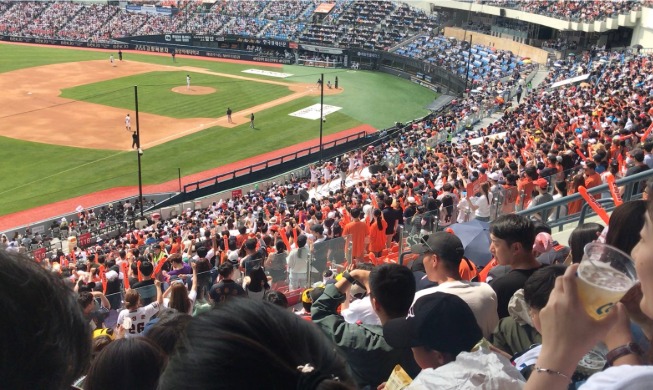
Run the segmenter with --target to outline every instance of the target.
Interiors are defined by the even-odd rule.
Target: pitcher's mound
[[[215,93],[216,89],[211,87],[197,86],[191,86],[190,89],[185,86],[172,87],[172,91],[177,93],[189,95],[203,95]]]

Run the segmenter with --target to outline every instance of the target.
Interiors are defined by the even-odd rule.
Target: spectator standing
[[[548,185],[548,181],[543,178],[539,178],[534,182],[535,188],[538,193],[538,195],[534,197],[528,207],[529,209],[549,202],[553,200],[553,196],[547,191]],[[533,218],[540,221],[547,221],[551,210],[543,210],[543,211],[533,214],[532,217]]]
[[[388,226],[386,230],[386,248],[389,248],[392,241],[393,237],[396,233],[396,230],[399,224],[403,223],[403,213],[399,210],[393,207],[393,203],[394,199],[391,197],[386,197],[384,200],[383,219],[387,222]]]
[[[286,245],[282,240],[278,240],[275,245],[276,252],[269,254],[265,262],[265,266],[266,270],[272,278],[272,283],[282,282],[286,280],[287,276],[287,272],[286,270],[287,264],[286,257],[287,259]]]
[[[140,294],[137,290],[131,289],[125,293],[125,309],[118,314],[117,325],[117,331],[119,335],[121,334],[126,338],[137,337],[144,331],[144,327],[155,314],[159,312],[161,306],[163,301],[160,281],[155,281],[155,285],[157,296],[156,301],[145,306],[141,306]]]
[[[630,152],[630,158],[632,161],[632,165],[626,170],[625,176],[631,176],[639,173],[644,172],[650,169],[648,165],[644,162],[645,158],[644,150],[639,149],[635,149]],[[633,186],[632,194],[637,194],[643,191],[644,185],[636,182]]]
[[[218,269],[219,279],[217,283],[210,290],[209,295],[214,304],[217,305],[235,297],[239,297],[246,296],[246,293],[242,287],[233,279],[234,277],[235,266],[229,261],[220,265]]]
[[[469,192],[468,195],[471,207],[475,214],[475,219],[485,222],[489,222],[490,220],[491,207],[493,199],[493,194],[489,190],[490,186],[488,182],[484,182],[480,187],[481,190],[479,196],[470,196]]]
[[[601,185],[602,181],[600,175],[596,171],[596,163],[593,161],[588,161],[583,163],[584,173],[584,185],[586,189],[590,189],[597,186]],[[599,194],[594,194],[594,198],[598,199],[602,196]]]
[[[293,290],[307,286],[309,265],[309,251],[306,247],[307,241],[307,236],[302,234],[297,237],[297,248],[291,250],[287,258],[289,275],[289,289]]]
[[[373,213],[373,219],[369,223],[369,251],[373,253],[377,256],[380,256],[382,251],[386,248],[386,237],[385,233],[387,229],[387,222],[383,219],[381,210],[375,209]]]
[[[348,248],[351,243],[352,261],[357,260],[362,260],[364,255],[365,247],[365,241],[368,234],[368,230],[366,224],[360,220],[361,212],[361,208],[352,208],[351,213],[352,221],[345,225],[343,232],[343,236],[347,236],[345,248]]]

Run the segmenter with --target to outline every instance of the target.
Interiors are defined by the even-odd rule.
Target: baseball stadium
[[[402,389],[473,388],[493,389],[646,388],[653,376],[649,354],[653,320],[652,226],[653,152],[653,0],[28,0],[0,0],[0,236],[0,304],[9,320],[0,322],[1,344],[0,387],[10,389],[289,389]]]

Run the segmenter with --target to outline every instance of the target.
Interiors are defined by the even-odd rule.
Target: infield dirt
[[[317,96],[320,92],[315,84],[291,83],[274,80],[265,80],[215,72],[195,67],[177,67],[144,63],[135,61],[122,61],[113,66],[108,61],[98,60],[33,67],[0,74],[0,90],[4,91],[0,96],[0,111],[3,115],[3,124],[0,128],[0,135],[22,140],[82,148],[124,150],[126,134],[124,119],[128,111],[124,109],[59,97],[62,89],[154,71],[189,71],[258,82],[287,86],[293,93],[284,97],[232,113],[232,123],[227,123],[227,117],[179,119],[139,112],[139,125],[148,130],[142,134],[141,143],[142,147],[150,147],[215,126],[229,128],[248,123],[250,112],[258,112],[306,96]],[[342,93],[343,89],[324,89],[325,95]],[[132,112],[132,129],[136,128]],[[203,86],[190,86],[198,89]]]

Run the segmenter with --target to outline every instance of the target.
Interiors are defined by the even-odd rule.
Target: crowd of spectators
[[[306,12],[312,12],[319,3],[318,1],[282,0],[284,1],[273,1],[268,4],[261,13],[260,17],[271,20],[288,20],[288,21],[300,19]]]
[[[287,23],[283,21],[280,21],[276,23],[268,23],[266,27],[262,31],[260,35],[269,38],[277,39],[282,40],[297,40],[300,36],[301,32],[305,29],[305,24],[301,23]]]
[[[344,27],[339,25],[321,24],[308,24],[300,36],[299,39],[306,42],[333,45],[338,41],[344,30]]]
[[[192,211],[113,240],[106,250],[102,245],[42,264],[0,248],[0,276],[7,317],[1,328],[6,334],[2,346],[14,352],[0,359],[0,378],[8,388],[40,387],[89,389],[136,386],[141,389],[261,387],[270,383],[304,389],[347,389],[383,387],[386,382],[399,381],[409,389],[460,387],[474,377],[475,386],[490,389],[567,389],[570,384],[587,388],[643,388],[653,375],[643,352],[649,348],[652,311],[647,300],[650,295],[650,204],[644,200],[628,202],[616,208],[603,236],[603,226],[576,229],[594,233],[572,235],[568,247],[552,241],[550,227],[515,214],[501,215],[490,224],[491,243],[487,251],[495,263],[480,272],[467,261],[462,240],[452,231],[432,232],[410,247],[414,257],[405,266],[392,262],[379,265],[361,262],[342,270],[326,270],[321,281],[301,294],[302,311],[293,312],[285,295],[270,289],[262,267],[272,269],[278,255],[288,263],[293,284],[293,272],[309,269],[305,254],[325,242],[326,222],[341,214],[352,218],[341,231],[353,237],[365,230],[389,228],[388,220],[398,220],[392,198],[379,195],[385,207],[365,223],[355,189],[325,217],[310,211],[302,222],[251,217],[249,234],[244,225],[236,238],[214,226],[221,216],[248,223],[250,202],[264,204],[263,211],[282,195],[284,185],[260,193],[252,192],[226,209],[217,203],[207,210]],[[578,295],[576,252],[595,240],[632,255],[640,281],[603,320],[591,318]],[[233,374],[240,366],[258,364],[256,379]],[[369,240],[383,248],[394,239],[383,234]],[[110,299],[122,285],[128,286],[120,300]],[[33,375],[26,362],[40,365],[39,375]],[[346,261],[344,251],[334,255],[335,263]],[[115,324],[107,325],[114,310],[120,310]],[[284,246],[289,239],[294,243],[288,255]],[[640,237],[631,235],[630,229],[641,230]],[[414,206],[410,197],[404,214]],[[274,242],[275,249],[267,256],[268,246]],[[231,206],[242,213],[224,212]],[[298,261],[307,267],[291,268]]]
[[[33,37],[61,37],[74,40],[107,42],[112,39],[134,35],[150,35],[177,32],[189,32],[197,34],[227,34],[262,37],[286,40],[302,40],[314,43],[362,47],[370,49],[385,50],[413,34],[424,31],[431,31],[438,26],[437,16],[428,16],[422,11],[405,4],[398,4],[388,1],[373,2],[342,0],[335,2],[334,8],[320,24],[313,23],[315,7],[323,2],[315,1],[224,1],[206,4],[196,1],[179,2],[177,13],[170,15],[132,12],[109,4],[87,4],[71,2],[3,2],[0,11],[0,32]]]
[[[13,2],[10,6],[5,9],[0,19],[0,32],[11,34],[19,34],[23,32],[23,27],[29,23],[32,20],[38,17],[49,5],[48,3],[34,2]]]
[[[105,4],[91,4],[89,5],[84,5],[87,9],[82,10],[76,14],[70,22],[64,25],[59,26],[58,35],[64,39],[80,41],[96,41],[100,40],[105,41],[109,39],[109,35],[101,36],[97,33],[107,21],[112,19],[119,10],[114,7],[110,7]]]
[[[251,17],[258,16],[268,5],[271,1],[216,1],[211,8],[212,12],[226,15],[244,17]]]
[[[469,79],[475,84],[482,86],[490,85],[494,81],[504,78],[513,74],[528,71],[532,66],[529,60],[525,62],[510,51],[498,50],[493,47],[488,47],[481,45],[474,45],[470,48],[468,42],[449,38],[442,36],[433,36],[423,35],[393,51],[397,54],[423,60],[446,69],[464,78],[469,70]]]
[[[554,198],[607,182],[609,174],[618,179],[653,168],[653,142],[644,135],[653,117],[653,55],[593,50],[553,65],[539,89],[525,83],[525,70],[512,55],[476,46],[474,51],[491,66],[472,92],[442,113],[401,127],[379,146],[355,151],[321,166],[310,166],[310,176],[253,190],[236,199],[221,199],[205,209],[188,210],[165,220],[153,218],[146,227],[129,229],[84,248],[74,246],[54,253],[39,264],[11,253],[45,242],[45,233],[0,238],[0,283],[8,320],[0,323],[5,353],[0,361],[0,382],[9,388],[69,388],[74,381],[82,388],[211,388],[260,388],[272,383],[282,388],[375,388],[388,379],[398,364],[415,380],[410,388],[455,387],[471,377],[496,389],[526,388],[563,389],[587,379],[586,388],[623,388],[632,383],[648,386],[653,375],[639,349],[649,349],[651,324],[651,217],[647,201],[628,202],[614,210],[605,237],[598,237],[604,226],[579,226],[568,243],[554,243],[546,223],[553,216],[543,211],[527,219],[512,212],[545,203]],[[641,284],[602,321],[593,320],[583,309],[574,280],[584,245],[598,238],[633,256]],[[495,259],[479,273],[464,257],[463,242],[452,232],[436,230],[473,219],[490,222],[491,244],[485,254]],[[493,101],[505,109],[500,119],[479,131],[484,141],[464,132],[455,142],[453,130],[489,96],[497,95],[503,86],[517,88],[516,103]],[[76,221],[54,221],[49,234],[76,235],[86,227],[134,216],[136,207],[129,202],[100,210],[81,211]],[[409,249],[420,257],[405,266],[394,263],[392,254],[406,243],[399,242],[399,228],[416,229],[420,241]],[[302,318],[289,310],[286,296],[273,290],[289,284],[289,288],[310,287],[302,295]],[[602,357],[608,370],[577,363],[601,340],[610,352]],[[459,56],[452,70],[458,70],[468,46],[442,37],[446,57]],[[547,89],[552,83],[589,72],[588,83]],[[255,377],[233,374],[253,364],[258,368]],[[579,204],[568,203],[564,214],[578,213]],[[305,197],[289,205],[289,195]],[[410,49],[432,50],[423,43]],[[432,143],[443,134],[448,142]],[[428,59],[421,51],[415,58]]]
[[[399,3],[397,7],[390,16],[381,23],[386,28],[402,28],[420,32],[421,33],[432,33],[439,27],[440,23],[438,12],[428,15],[422,10],[416,10],[406,3]]]
[[[578,2],[573,2],[558,0],[542,0],[526,1],[504,0],[476,0],[480,3],[500,7],[518,9],[522,11],[567,20],[579,22],[592,22],[616,17],[621,14],[627,14],[631,11],[635,11],[641,9],[642,1],[623,0],[603,1],[597,0]]]
[[[58,27],[65,25],[79,12],[83,9],[83,5],[80,3],[66,2],[57,2],[48,7],[37,17],[31,20],[23,28],[25,35],[35,37],[50,37],[56,34]]]

